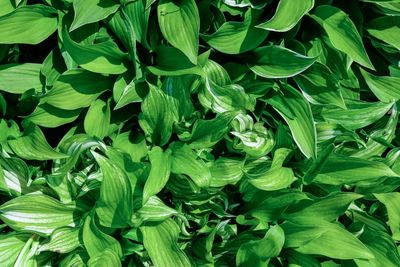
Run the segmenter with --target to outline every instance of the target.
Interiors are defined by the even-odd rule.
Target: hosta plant
[[[392,267],[400,266],[398,247],[400,240],[400,144],[398,128],[400,89],[400,0],[49,0],[0,0],[0,266],[75,266],[111,267],[130,266],[187,267],[191,266]]]

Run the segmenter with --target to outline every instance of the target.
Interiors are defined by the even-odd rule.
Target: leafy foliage
[[[400,0],[34,0],[0,0],[0,266],[11,266],[157,266],[161,267],[190,266],[321,266],[400,267],[400,151],[398,102],[400,98]]]

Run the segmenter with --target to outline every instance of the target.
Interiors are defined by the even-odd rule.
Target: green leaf
[[[0,66],[0,90],[3,91],[15,94],[22,94],[30,89],[35,89],[35,91],[41,91],[42,87],[42,84],[40,80],[40,70],[42,66],[41,64],[29,63],[22,64],[8,64]]]
[[[163,76],[177,76],[186,74],[190,74],[205,75],[201,67],[193,63],[179,50],[177,48],[161,45],[155,49],[156,55],[155,60],[155,64],[147,67],[149,71],[156,75]]]
[[[256,74],[262,77],[267,78],[285,78],[294,76],[304,71],[312,65],[316,61],[316,57],[309,57],[299,54],[296,52],[280,46],[267,46],[263,47],[259,47],[251,52],[251,62],[249,65],[250,69]]]
[[[178,120],[177,107],[173,97],[166,94],[161,90],[153,86],[150,86],[150,90],[148,94],[142,103],[141,107],[142,111],[139,116],[139,123],[141,127],[145,133],[147,138],[156,144],[165,145],[171,137],[172,133],[173,124]]]
[[[384,16],[371,20],[367,25],[367,30],[369,34],[378,39],[381,40],[399,50],[400,50],[400,40],[396,37],[400,35],[400,29],[398,25],[400,24],[400,18],[393,16]]]
[[[51,197],[39,194],[28,194],[12,199],[0,206],[0,219],[6,223],[10,227],[18,231],[31,232],[46,236],[51,234],[56,229],[63,226],[71,226],[73,227],[79,225],[80,215],[81,217],[80,211],[73,203],[66,205]]]
[[[196,120],[193,126],[192,130],[190,134],[188,133],[181,137],[180,138],[188,143],[191,148],[196,149],[211,147],[220,141],[228,132],[230,128],[230,123],[234,118],[236,114],[235,112],[225,112],[217,115],[214,119],[208,120],[204,120],[200,119]]]
[[[340,51],[348,55],[351,59],[365,67],[372,69],[375,69],[371,62],[364,47],[361,37],[349,16],[338,8],[330,5],[323,5],[318,7],[317,7],[312,17],[322,26],[328,35],[329,39],[334,47]]]
[[[284,218],[291,219],[298,219],[317,218],[328,221],[332,221],[336,220],[339,216],[343,215],[353,201],[360,199],[362,195],[351,193],[341,193],[339,194],[335,194],[316,200],[309,205],[305,205],[305,207],[296,212],[287,214]]]
[[[194,0],[181,1],[165,0],[160,0],[158,4],[157,11],[158,20],[161,32],[166,40],[185,54],[193,64],[197,64],[197,59],[199,40],[200,18],[196,3]]]
[[[400,81],[400,77],[382,76],[376,76],[369,73],[361,69],[361,73],[365,80],[368,86],[375,95],[383,102],[389,102],[398,101],[400,98],[400,86],[399,88]]]
[[[91,258],[95,257],[102,254],[106,249],[112,250],[118,257],[122,256],[121,246],[118,241],[111,236],[108,235],[99,230],[95,223],[94,219],[89,215],[85,220],[82,231],[82,237],[83,243],[87,252]]]
[[[88,135],[96,137],[102,140],[108,134],[110,126],[110,109],[109,100],[107,103],[100,99],[98,99],[93,102],[89,108],[84,120],[84,127],[85,131]]]
[[[223,187],[229,184],[235,184],[241,179],[243,175],[243,171],[244,161],[239,159],[223,157],[217,158],[217,160],[213,162],[210,168],[211,175],[211,179],[210,186],[213,187]]]
[[[113,266],[117,267],[122,266],[119,258],[117,254],[113,251],[109,249],[105,249],[102,253],[90,258],[90,259],[87,264],[88,264],[88,267],[106,267]]]
[[[82,69],[73,69],[62,74],[54,84],[53,88],[40,99],[40,103],[46,103],[60,109],[72,110],[90,106],[93,101],[101,94],[105,91],[111,89],[113,84],[113,79],[107,76],[104,76],[100,74],[96,74]]]
[[[250,241],[246,243],[241,245],[236,255],[236,266],[260,266],[267,265],[270,258],[277,257],[283,247],[285,240],[285,235],[283,230],[279,225],[275,225],[268,230],[264,238],[258,240]]]
[[[174,142],[168,147],[172,152],[172,161],[171,172],[175,174],[184,174],[189,176],[197,186],[202,187],[208,187],[210,183],[211,177],[210,169],[206,165],[204,161],[198,158],[195,152],[187,145],[183,143],[178,142]]]
[[[40,252],[47,251],[51,251],[59,253],[68,253],[72,251],[81,246],[80,239],[80,229],[78,228],[66,227],[62,227],[55,230],[51,235],[49,241],[39,246],[37,251]]]
[[[124,132],[120,134],[116,136],[116,137],[113,141],[113,147],[114,147],[123,151],[129,154],[130,155],[132,160],[136,162],[140,162],[142,158],[143,158],[148,155],[147,154],[148,150],[145,139],[143,135],[133,136],[132,136],[130,132]]]
[[[356,184],[360,182],[368,182],[368,181],[377,183],[377,180],[383,177],[400,177],[387,166],[383,163],[369,160],[332,154],[325,163],[319,173],[314,180],[314,182],[325,184],[339,185],[346,184]]]
[[[339,85],[339,81],[329,69],[324,65],[320,63],[316,62],[312,66],[302,73],[294,77],[294,79],[297,84],[302,91],[304,95],[310,103],[324,105],[329,104],[333,104],[340,107],[345,108],[345,104],[341,93]]]
[[[291,30],[300,21],[302,17],[310,11],[314,6],[314,0],[301,0],[293,2],[289,0],[280,0],[275,13],[273,17],[268,21],[261,24],[257,25],[257,27],[267,30],[271,31],[284,32]]]
[[[379,201],[385,205],[387,212],[389,224],[392,234],[393,239],[396,240],[400,240],[400,223],[399,208],[398,204],[400,200],[400,193],[396,192],[389,192],[391,193],[374,194],[374,195]]]
[[[293,222],[286,222],[281,225],[285,233],[285,247],[292,248],[297,251],[304,254],[314,254],[321,255],[336,259],[370,259],[374,257],[370,250],[365,245],[349,232],[345,230],[337,224],[323,221],[317,218],[310,218],[306,220],[297,220]]]
[[[68,155],[55,151],[47,142],[44,135],[38,126],[30,123],[25,129],[23,135],[13,140],[8,140],[8,144],[14,153],[18,156],[24,159],[31,160],[49,160],[60,159],[68,157]]]
[[[237,54],[249,51],[255,48],[264,41],[268,34],[268,32],[258,29],[254,27],[256,21],[259,16],[260,15],[253,10],[249,10],[251,11],[246,12],[244,22],[225,22],[216,32],[209,35],[201,35],[201,38],[209,44],[210,46],[219,51],[226,54]]]
[[[12,12],[0,17],[0,32],[2,33],[0,37],[0,44],[37,44],[43,41],[56,31],[57,27],[57,12],[55,9],[48,6],[37,4],[39,5],[29,5],[20,7]]]
[[[178,225],[171,219],[167,219],[161,223],[154,225],[148,225],[140,227],[140,231],[142,232],[143,236],[143,240],[144,246],[150,257],[154,265],[160,267],[168,267],[172,266],[187,267],[193,266],[192,265],[185,253],[181,250],[177,242],[178,241],[179,229]]]
[[[111,40],[108,40],[104,42],[93,44],[82,44],[78,43],[71,39],[66,28],[65,27],[62,33],[65,48],[68,53],[77,64],[83,68],[92,72],[108,74],[120,74],[126,71],[127,67],[125,66],[126,58],[126,54],[121,51],[118,47],[116,43]]]
[[[277,94],[267,101],[267,103],[271,104],[274,108],[285,120],[289,126],[295,141],[304,155],[307,157],[316,157],[316,131],[310,107],[308,103],[302,95],[292,87],[288,85],[285,85],[282,91],[284,96]],[[289,107],[292,112],[293,117],[289,116],[282,107]]]
[[[393,103],[372,102],[356,101],[348,101],[346,104],[348,109],[344,109],[337,107],[324,107],[321,112],[322,117],[328,122],[333,123],[339,124],[348,129],[352,130],[362,128],[374,123],[384,116],[390,109],[393,105]]]
[[[114,108],[115,110],[123,107],[131,103],[142,102],[143,99],[147,94],[149,90],[149,85],[145,82],[140,81],[136,80],[132,80],[129,84],[126,85],[117,101],[116,105]]]
[[[11,233],[4,235],[0,235],[0,259],[2,259],[2,264],[5,266],[16,266],[14,265],[21,251],[25,245],[25,244],[31,236],[31,234],[11,232]]]
[[[71,26],[71,31],[80,27],[84,25],[102,20],[106,18],[110,15],[117,11],[119,7],[118,1],[114,0],[75,0],[71,3],[73,3],[74,14],[74,18],[73,22]]]
[[[211,80],[207,78],[203,87],[199,95],[199,100],[202,105],[207,108],[212,110],[217,113],[221,113],[229,111],[254,110],[255,103],[255,99],[250,95],[246,93],[243,87],[237,84],[231,84],[223,86],[220,86]]]
[[[49,128],[53,128],[58,127],[62,125],[70,123],[76,120],[83,109],[68,110],[60,109],[46,103],[37,106],[33,112],[24,118],[40,126]]]
[[[179,213],[177,211],[169,207],[162,202],[158,197],[154,196],[153,196],[148,199],[148,200],[143,206],[142,208],[137,211],[141,219],[145,222],[160,222],[174,215],[176,215]]]
[[[150,172],[143,189],[143,203],[146,203],[150,197],[155,195],[161,191],[164,187],[168,181],[171,169],[171,153],[170,149],[164,152],[160,147],[153,147],[153,149],[148,153],[151,166]]]
[[[131,186],[127,174],[110,160],[93,151],[92,153],[100,167],[103,175],[102,184],[100,190],[100,197],[96,204],[96,213],[99,217],[100,224],[107,227],[119,228],[126,227],[129,223],[132,213],[132,201],[133,203]]]
[[[275,151],[273,161],[271,167],[268,171],[261,170],[254,170],[250,173],[246,173],[246,175],[249,179],[248,181],[254,186],[260,190],[271,191],[283,189],[287,187],[294,182],[295,178],[292,168],[282,167],[284,161],[292,151],[289,149],[284,148],[280,148]]]

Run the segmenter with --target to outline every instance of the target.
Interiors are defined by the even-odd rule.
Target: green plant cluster
[[[210,266],[336,267],[398,267],[400,234],[400,142],[398,128],[400,85],[400,0],[59,0],[0,0],[0,266],[34,267],[38,266],[89,267],[147,266],[168,267]]]

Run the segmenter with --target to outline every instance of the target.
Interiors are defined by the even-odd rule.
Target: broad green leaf
[[[49,160],[60,159],[68,157],[68,155],[55,151],[47,142],[44,135],[38,126],[33,124],[29,123],[25,129],[23,135],[15,139],[8,140],[8,144],[14,153],[18,156],[24,159],[31,160]]]
[[[260,47],[252,51],[250,55],[250,61],[249,66],[252,71],[256,74],[262,77],[267,78],[285,78],[294,76],[302,72],[308,68],[316,61],[316,57],[309,57],[299,54],[296,52],[280,46],[276,46],[271,46]]]
[[[143,203],[146,203],[150,197],[155,195],[161,191],[168,181],[171,169],[171,153],[170,149],[164,152],[160,147],[154,147],[148,154],[151,165],[151,167],[149,175],[144,186],[143,193]]]
[[[100,196],[95,208],[96,212],[99,217],[100,224],[107,227],[119,228],[126,227],[129,223],[133,211],[132,210],[132,189],[127,174],[110,160],[97,153],[92,152],[101,169],[103,176],[102,184],[100,190]]]
[[[381,266],[396,267],[400,265],[400,257],[396,245],[390,235],[385,232],[376,230],[369,227],[365,227],[361,236],[360,235],[360,240],[364,243],[373,254],[374,258],[369,260],[355,259],[355,263],[360,267]]]
[[[0,259],[2,260],[2,264],[5,266],[16,266],[14,265],[21,251],[28,240],[31,236],[31,234],[11,232],[11,233],[7,234],[3,235],[5,234],[0,235]]]
[[[155,60],[155,64],[147,67],[149,71],[156,75],[163,76],[177,76],[187,74],[205,75],[201,67],[191,62],[181,51],[176,48],[161,45],[155,49],[156,55]]]
[[[308,103],[302,95],[292,87],[288,85],[285,85],[282,91],[283,95],[277,94],[270,99],[267,100],[267,103],[271,104],[275,109],[285,120],[289,126],[295,141],[304,155],[307,157],[316,157],[316,131],[310,107]],[[285,112],[284,107],[289,108],[292,112],[292,117]]]
[[[268,230],[264,238],[258,240],[250,241],[246,243],[241,245],[236,255],[236,266],[260,266],[267,265],[270,259],[279,255],[283,247],[285,240],[285,235],[283,230],[279,225],[275,225]]]
[[[181,267],[188,267],[192,266],[187,256],[180,248],[178,244],[179,228],[177,224],[171,219],[167,219],[161,223],[152,225],[147,225],[140,227],[140,231],[142,232],[143,236],[143,240],[144,246],[150,257],[154,265],[160,267],[168,267],[172,266]]]
[[[114,251],[109,249],[105,249],[102,253],[90,258],[90,259],[87,264],[88,267],[107,267],[111,266],[116,267],[122,266],[120,260],[118,256]]]
[[[388,44],[394,47],[398,50],[400,50],[400,40],[396,37],[400,35],[400,27],[399,29],[400,22],[400,18],[395,16],[385,16],[374,19],[367,24],[367,30],[369,34],[378,39],[383,41]]]
[[[73,227],[79,225],[80,218],[81,214],[79,209],[73,203],[66,205],[51,197],[39,194],[29,194],[21,196],[12,199],[0,206],[0,219],[6,223],[10,227],[18,231],[31,232],[46,236],[51,234],[56,229],[63,226],[71,226]]]
[[[95,223],[94,219],[90,215],[86,217],[82,230],[82,237],[83,243],[87,252],[91,258],[95,257],[102,254],[106,249],[110,249],[120,257],[122,256],[121,246],[118,241],[111,236],[106,234],[99,230]]]
[[[393,103],[372,102],[356,101],[349,101],[346,103],[347,109],[336,107],[324,107],[321,112],[322,117],[328,122],[333,123],[339,124],[348,129],[353,130],[365,127],[369,125],[374,123],[384,116],[390,109],[393,105]]]
[[[350,204],[354,201],[361,198],[362,195],[351,193],[341,193],[332,195],[316,200],[311,204],[306,206],[298,211],[285,215],[285,218],[289,219],[298,219],[305,218],[303,219],[312,218],[317,218],[322,219],[327,221],[331,221],[336,220],[340,215],[344,214]]]
[[[214,119],[208,120],[199,119],[195,121],[191,132],[184,135],[180,136],[181,140],[186,141],[192,149],[197,149],[204,148],[213,146],[221,140],[228,132],[230,128],[230,124],[234,117],[235,113],[227,112],[218,114]]]
[[[38,4],[36,5],[29,5],[20,7],[12,12],[0,17],[0,30],[1,34],[0,39],[0,44],[37,44],[48,38],[57,28],[57,12],[55,9],[44,5]]]
[[[40,99],[40,102],[49,104],[57,108],[71,110],[90,106],[95,99],[106,90],[112,89],[113,83],[113,78],[99,74],[92,73],[82,69],[73,69],[75,70],[70,70],[62,74],[54,84],[53,88]]]
[[[271,19],[266,22],[257,25],[257,27],[267,30],[271,31],[284,32],[291,30],[300,21],[302,17],[310,11],[314,6],[314,0],[299,0],[294,2],[289,0],[280,0],[275,13]]]
[[[22,160],[18,158],[6,158],[0,157],[0,190],[14,196],[17,196],[25,194],[36,191],[41,191],[43,188],[39,186],[33,185],[28,186],[30,175],[29,169],[26,163]]]
[[[141,127],[145,133],[147,138],[156,144],[163,145],[167,143],[170,138],[172,134],[173,125],[178,119],[178,115],[176,103],[173,98],[165,93],[160,89],[150,85],[150,90],[148,94],[142,103],[141,108],[142,111],[139,116],[139,123]]]
[[[24,118],[40,126],[50,128],[54,128],[75,121],[78,117],[82,110],[82,109],[69,110],[61,109],[55,107],[46,103],[37,106],[33,112],[29,115]]]
[[[121,74],[127,70],[126,63],[126,54],[121,51],[118,47],[116,43],[111,40],[108,40],[104,42],[93,44],[82,44],[78,43],[71,39],[65,27],[62,33],[65,49],[76,63],[83,68],[92,72],[108,74]]]
[[[147,45],[147,39],[148,23],[151,9],[146,7],[146,4],[144,0],[140,0],[138,1],[134,1],[127,3],[123,8],[122,6],[122,11],[127,21],[131,22],[135,35],[135,39],[142,44],[146,46]]]
[[[375,95],[383,102],[389,102],[396,101],[400,99],[400,77],[382,76],[376,76],[369,73],[361,69],[361,73],[365,80],[368,86]]]
[[[39,246],[38,251],[39,252],[47,251],[51,251],[59,253],[68,253],[72,251],[81,246],[80,239],[79,234],[80,236],[80,229],[78,228],[66,227],[62,227],[55,230],[51,235],[49,241]]]
[[[251,11],[246,12],[244,22],[238,22],[237,21],[231,22],[226,22],[214,33],[210,35],[201,35],[201,38],[209,44],[210,46],[219,51],[226,54],[237,54],[249,51],[255,48],[264,41],[268,34],[268,32],[258,29],[254,27],[256,21],[259,16],[254,10],[249,10]]]
[[[271,191],[283,189],[287,187],[294,182],[295,178],[293,170],[291,168],[283,167],[283,163],[292,151],[289,149],[284,148],[280,148],[275,151],[273,161],[270,169],[266,171],[262,170],[255,170],[250,173],[246,173],[246,175],[249,179],[248,181],[254,186],[260,190]]]
[[[370,259],[374,257],[368,248],[352,234],[341,227],[338,224],[326,222],[317,218],[309,218],[305,220],[297,220],[293,222],[288,221],[281,225],[285,233],[285,247],[292,248],[297,251],[304,254],[314,254],[321,255],[336,259]]]
[[[0,0],[0,16],[6,15],[7,14],[15,10],[15,8],[12,2],[13,1],[7,0]]]
[[[242,178],[243,174],[243,169],[244,161],[240,160],[240,159],[224,157],[221,157],[214,161],[210,168],[211,175],[211,179],[210,186],[213,187],[223,187],[229,184],[234,184],[238,182]]]
[[[131,103],[142,102],[143,99],[147,94],[149,90],[149,85],[145,82],[140,81],[136,80],[132,80],[129,84],[126,85],[117,101],[116,105],[113,109],[118,109],[123,107]]]
[[[207,78],[204,85],[203,84],[202,89],[198,96],[201,104],[205,107],[212,110],[217,113],[221,113],[229,111],[254,110],[255,103],[255,99],[250,95],[246,93],[243,87],[237,84],[231,84],[224,86],[220,86]]]
[[[323,5],[318,7],[317,7],[312,17],[323,27],[327,34],[332,45],[337,49],[348,55],[354,61],[370,69],[374,69],[363,44],[361,37],[352,21],[346,13],[336,7],[328,5]]]
[[[160,0],[158,4],[157,11],[158,20],[161,32],[167,41],[175,47],[181,50],[189,59],[193,64],[197,64],[197,60],[199,41],[200,18],[196,3],[194,0],[181,1],[165,0]]]
[[[356,184],[362,182],[375,182],[381,178],[386,176],[389,177],[400,177],[395,173],[386,165],[384,163],[368,160],[353,157],[349,157],[332,154],[325,163],[319,173],[313,181],[317,183],[337,185],[348,184]]]
[[[109,101],[105,102],[102,100],[98,99],[93,102],[89,108],[84,120],[84,127],[85,131],[88,135],[102,139],[108,134],[110,126],[110,118],[111,114]]]
[[[316,62],[312,66],[302,73],[294,77],[295,81],[309,102],[315,104],[332,104],[340,107],[345,108],[345,104],[341,92],[340,93],[339,81],[329,69],[324,65],[320,63]]]
[[[153,196],[148,199],[148,200],[143,206],[142,208],[137,211],[141,219],[145,222],[160,222],[165,220],[174,215],[176,215],[179,213],[177,211],[169,207],[162,202],[158,197],[154,196]]]
[[[129,132],[124,132],[120,134],[116,136],[116,137],[113,141],[113,147],[114,147],[123,151],[129,154],[134,162],[140,162],[142,158],[144,158],[147,154],[148,150],[145,139],[143,135],[134,136]]]
[[[179,76],[167,77],[163,82],[161,89],[169,96],[173,97],[176,103],[178,110],[178,116],[180,120],[190,118],[194,112],[194,108],[191,97],[191,83],[193,80],[193,76],[189,75],[184,76]]]
[[[106,18],[110,15],[117,11],[119,7],[118,1],[114,0],[74,0],[73,3],[74,14],[74,18],[73,22],[71,26],[71,31],[80,27],[84,25],[102,20]]]
[[[22,64],[8,64],[0,66],[0,91],[3,91],[15,94],[21,94],[25,92],[30,89],[35,89],[35,91],[41,91],[42,87],[42,84],[40,80],[40,70],[42,65],[33,63],[26,63]]]
[[[168,147],[172,152],[172,159],[171,172],[175,174],[184,174],[189,176],[197,186],[202,187],[208,187],[210,183],[211,177],[210,170],[202,159],[198,159],[196,153],[187,145],[183,143],[178,142],[174,142]]]
[[[400,225],[399,206],[398,204],[400,200],[400,193],[398,192],[389,192],[391,193],[374,194],[375,197],[381,202],[385,205],[387,212],[389,225],[391,230],[393,239],[396,240],[400,240]]]

